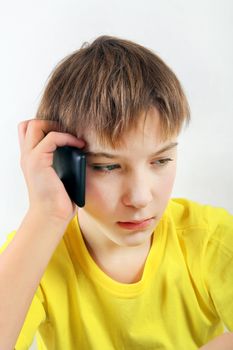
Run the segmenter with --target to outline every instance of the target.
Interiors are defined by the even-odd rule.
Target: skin
[[[142,115],[136,128],[127,133],[127,137],[123,137],[123,144],[120,148],[114,149],[103,147],[93,132],[82,135],[87,145],[85,151],[113,153],[117,158],[111,159],[101,156],[88,155],[87,164],[86,203],[84,208],[79,209],[78,214],[80,227],[89,252],[100,267],[111,276],[121,282],[134,282],[140,278],[144,264],[150,248],[152,233],[160,220],[169,200],[175,179],[177,154],[176,147],[155,156],[150,156],[164,146],[176,141],[176,138],[160,143],[159,112],[154,108],[149,112],[145,122]],[[149,226],[143,229],[128,230],[119,226],[117,222],[147,219],[153,217]],[[97,170],[93,169],[94,163],[102,166],[117,165],[115,170],[103,171],[108,169]],[[158,161],[166,158],[173,159],[162,165]],[[131,274],[124,270],[127,262]]]
[[[217,337],[211,341],[207,344],[201,347],[199,350],[232,350],[233,348],[233,333],[231,332],[227,333],[225,333]]]

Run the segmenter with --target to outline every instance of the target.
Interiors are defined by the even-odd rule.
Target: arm
[[[43,273],[49,261],[51,256],[63,234],[66,228],[64,224],[47,219],[29,211],[25,217],[16,235],[5,251],[0,256],[0,349],[12,349],[15,344],[34,295],[38,286]]]
[[[29,197],[29,209],[18,230],[12,241],[0,256],[0,349],[9,350],[13,348],[16,342],[32,300],[46,267],[68,224],[76,212],[76,207],[67,194],[63,185],[52,166],[53,162],[53,153],[58,146],[63,146],[67,145],[77,147],[82,147],[84,142],[71,135],[59,132],[57,123],[49,121],[35,120],[31,120],[19,124],[19,137],[21,153],[21,165],[27,185]]]
[[[199,350],[233,350],[233,332],[228,332],[230,333],[225,333],[217,337],[205,345],[200,348]]]

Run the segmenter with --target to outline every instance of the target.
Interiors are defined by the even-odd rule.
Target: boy
[[[189,122],[189,110],[187,101],[178,80],[172,71],[152,52],[136,43],[111,37],[103,36],[63,60],[53,73],[45,91],[35,119],[19,123],[19,137],[21,152],[21,165],[28,188],[29,208],[18,230],[10,236],[0,257],[0,349],[27,349],[36,333],[39,349],[94,349],[99,350],[120,349],[186,349],[233,349],[233,333],[223,334],[223,324],[233,331],[233,250],[232,246],[233,230],[232,216],[223,209],[206,206],[184,199],[170,199],[176,172],[177,140],[184,122]],[[77,147],[86,152],[86,205],[79,209],[70,199],[53,168],[53,154],[56,148],[66,145]]]

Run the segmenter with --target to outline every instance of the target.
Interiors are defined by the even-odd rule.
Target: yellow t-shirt
[[[137,350],[141,349],[192,350],[197,349],[214,337],[222,333],[224,325],[233,332],[233,216],[223,209],[199,204],[189,200],[176,198],[170,200],[162,218],[154,231],[152,245],[144,269],[143,276],[139,282],[131,284],[124,284],[113,280],[98,267],[89,254],[82,237],[76,217],[71,221],[44,274],[36,294],[33,300],[16,346],[17,350],[28,349],[36,332],[39,350],[112,350]]]

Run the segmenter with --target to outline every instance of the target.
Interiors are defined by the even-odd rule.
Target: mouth
[[[122,222],[118,221],[117,223],[120,227],[131,230],[140,229],[146,228],[151,225],[155,218],[156,217],[151,217],[151,218],[140,220],[135,220],[124,222]]]

